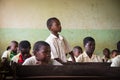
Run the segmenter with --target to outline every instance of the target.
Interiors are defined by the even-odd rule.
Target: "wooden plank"
[[[17,67],[17,76],[104,76],[104,75],[109,68],[109,65],[111,64],[103,63],[104,64],[100,63],[76,63],[75,65],[71,64],[67,64],[63,66],[55,66],[51,65],[43,66],[42,65],[36,66],[30,65],[32,66],[28,65],[30,66],[21,66]]]
[[[17,80],[22,80],[20,79],[24,80],[28,79],[30,80],[39,79],[37,80],[42,79],[50,79],[48,78],[56,79],[58,78],[63,79],[61,78],[69,79],[70,78],[74,79],[78,78],[82,80],[84,79],[89,80],[117,80],[118,77],[120,80],[120,67],[110,67],[110,63],[64,63],[64,65],[62,66],[55,65],[57,66],[53,65],[26,65],[28,66],[15,65],[17,66],[13,68],[16,70],[13,71],[15,75],[13,78]]]

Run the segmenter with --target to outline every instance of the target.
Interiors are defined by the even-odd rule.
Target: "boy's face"
[[[77,57],[82,53],[82,51],[76,48],[74,48],[73,51],[74,56]]]
[[[107,57],[109,56],[109,54],[108,50],[103,50],[103,54]]]
[[[93,53],[95,49],[95,42],[93,41],[88,41],[84,47],[85,47],[85,50],[87,54],[93,54]]]
[[[19,51],[23,54],[29,54],[30,52],[30,48],[23,48]]]
[[[10,44],[10,48],[13,52],[17,52],[18,45],[14,43],[12,43]]]
[[[61,26],[60,22],[56,21],[55,20],[52,24],[51,29],[50,30],[56,33],[61,32]]]
[[[30,55],[30,48],[22,48],[20,51],[23,56],[24,59],[28,58]]]
[[[51,55],[50,54],[51,51],[49,46],[41,46],[41,47],[38,52],[37,51],[35,55],[37,60],[43,62],[48,63],[50,60]]]
[[[112,59],[113,58],[117,56],[117,52],[113,52],[111,55]]]

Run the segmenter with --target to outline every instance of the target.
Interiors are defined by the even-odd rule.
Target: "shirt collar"
[[[85,51],[83,53],[83,57],[89,57]],[[95,57],[95,54],[93,52],[91,59]]]
[[[54,38],[58,38],[58,37],[57,37],[53,34],[51,32],[50,36]],[[59,38],[61,40],[64,38],[60,35],[59,34]]]
[[[84,51],[83,53],[83,57],[88,57],[87,53]]]

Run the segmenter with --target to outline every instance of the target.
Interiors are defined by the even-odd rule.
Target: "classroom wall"
[[[87,36],[92,36],[96,41],[96,48],[95,53],[99,54],[97,55],[102,55],[102,50],[105,48],[116,49],[116,44],[120,39],[120,0],[0,0],[0,56],[5,49],[6,49],[7,45],[9,45],[10,41],[15,40],[19,41],[24,40],[29,40],[33,46],[33,43],[39,40],[44,40],[49,36],[49,32],[46,26],[46,22],[48,18],[53,17],[58,17],[62,24],[62,31],[60,34],[64,35],[72,47],[76,45],[80,45],[83,49],[83,39]]]

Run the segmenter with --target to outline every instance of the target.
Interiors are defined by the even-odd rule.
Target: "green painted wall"
[[[102,50],[107,47],[108,49],[109,47],[112,51],[112,49],[116,49],[116,44],[119,39],[120,41],[120,29],[116,29],[102,30],[90,29],[92,30],[88,29],[90,30],[84,29],[63,29],[61,33],[68,41],[70,43],[71,47],[75,46],[76,45],[81,45],[79,46],[83,47],[83,39],[87,36],[92,36],[96,41],[96,48],[95,52],[99,55],[102,55]],[[25,28],[27,29],[9,28],[10,29],[6,28],[8,29],[0,29],[0,36],[1,34],[0,43],[0,53],[2,53],[6,48],[10,41],[15,40],[19,41],[24,40],[29,40],[33,46],[34,42],[41,40],[45,40],[49,35],[49,31],[46,29],[29,29]]]

